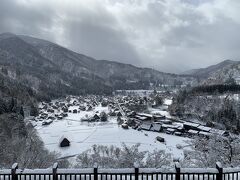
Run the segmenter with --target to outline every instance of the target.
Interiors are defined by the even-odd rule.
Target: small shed
[[[121,125],[123,129],[128,129],[128,125],[125,123],[124,123]]]
[[[70,146],[70,142],[67,138],[63,136],[63,137],[60,138],[59,145],[61,147],[66,147]]]
[[[163,137],[158,136],[157,135],[156,140],[160,142],[165,142],[165,139]]]

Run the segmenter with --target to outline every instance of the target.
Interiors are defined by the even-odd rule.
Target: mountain
[[[240,76],[240,61],[226,60],[214,65],[210,66],[205,68],[195,69],[188,71],[184,72],[184,74],[186,74],[191,75],[200,79],[201,84],[222,84],[227,83],[230,81],[238,79]]]
[[[0,93],[7,96],[22,96],[21,99],[29,99],[24,97],[28,97],[33,96],[40,100],[45,99],[50,99],[69,94],[73,94],[73,95],[90,93],[97,94],[110,94],[115,89],[148,89],[153,86],[166,85],[178,85],[195,82],[195,78],[188,75],[179,75],[160,72],[149,68],[141,68],[128,64],[105,60],[97,60],[88,56],[74,52],[68,49],[48,41],[27,36],[16,35],[9,33],[0,34],[0,80],[2,83],[0,86]]]
[[[103,60],[95,60],[95,59],[85,55],[79,54],[53,43],[43,40],[27,36],[17,36],[26,42],[36,48],[36,49],[44,58],[48,59],[53,63],[60,67],[62,71],[71,73],[71,74],[89,79],[89,77],[95,78],[99,78],[104,80],[105,84],[115,89],[148,89],[150,86],[150,84],[157,85],[162,84],[167,85],[182,84],[189,81],[190,82],[195,80],[189,76],[172,74],[160,72],[149,68],[140,68],[129,64],[125,64],[113,61]]]
[[[6,33],[8,34],[0,34],[0,92],[2,96],[11,96],[22,99],[29,99],[28,96],[33,96],[38,99],[41,100],[54,98],[68,94],[82,94],[87,92],[97,94],[110,94],[112,90],[111,86],[106,85],[104,80],[99,77],[95,77],[85,76],[81,74],[74,74],[68,70],[62,70],[68,68],[67,65],[72,62],[66,60],[66,65],[61,65],[62,64],[54,62],[47,58],[42,55],[36,47],[28,43],[18,36],[12,34]]]
[[[186,71],[181,74],[186,74],[196,76],[202,78],[207,78],[216,72],[225,68],[227,68],[239,62],[237,61],[230,60],[227,60],[223,61],[215,65],[212,65],[205,68],[194,69],[187,71]]]

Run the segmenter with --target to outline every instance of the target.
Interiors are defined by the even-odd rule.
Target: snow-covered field
[[[162,133],[143,131],[139,131],[131,129],[131,128],[127,130],[123,129],[118,125],[115,117],[112,118],[110,117],[108,122],[98,122],[94,123],[82,122],[79,120],[87,114],[90,115],[97,111],[101,112],[102,111],[108,112],[108,108],[97,106],[94,110],[89,112],[83,111],[76,114],[68,113],[68,117],[62,120],[56,120],[51,124],[46,126],[42,126],[40,121],[35,128],[36,128],[45,145],[47,149],[61,153],[62,158],[63,157],[76,155],[90,148],[95,144],[108,145],[112,145],[121,146],[122,142],[130,146],[140,142],[140,150],[145,151],[152,151],[155,149],[162,149],[169,153],[173,154],[173,157],[183,157],[183,150],[175,148],[177,144],[186,145],[184,141],[188,139],[188,138],[181,137]],[[67,137],[71,143],[69,147],[59,147],[59,141],[62,136]],[[156,136],[160,136],[165,138],[166,144],[161,143],[155,140]]]

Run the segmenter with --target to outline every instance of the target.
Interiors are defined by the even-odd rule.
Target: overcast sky
[[[129,0],[0,0],[0,32],[9,32],[20,34],[29,35],[55,42],[77,52],[99,59],[113,60],[126,63],[153,68],[167,72],[181,72],[189,69],[208,66],[226,59],[240,60],[240,0]]]

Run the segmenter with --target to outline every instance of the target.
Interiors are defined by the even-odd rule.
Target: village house
[[[176,131],[176,129],[171,128],[167,128],[166,131],[167,134],[174,134]]]
[[[198,130],[201,131],[206,132],[210,132],[212,128],[201,125],[199,127],[198,125]]]
[[[94,114],[93,119],[95,120],[99,120],[100,118],[101,117],[97,114]]]
[[[188,134],[190,137],[197,136],[199,132],[200,131],[190,129],[188,132]]]
[[[122,114],[119,110],[117,113],[118,118],[119,117],[123,116],[122,115]]]
[[[67,138],[63,136],[63,137],[60,138],[59,142],[59,146],[62,147],[66,147],[70,146],[70,142]]]
[[[203,131],[199,131],[199,133],[198,133],[200,137],[204,137],[208,138],[211,134],[211,133]]]
[[[140,117],[144,117],[146,121],[147,120],[152,120],[153,119],[153,115],[144,113],[137,113],[137,116]]]
[[[230,135],[228,131],[216,129],[212,129],[211,128],[210,133],[220,135],[225,137]]]
[[[153,123],[152,126],[151,130],[157,132],[162,132],[162,125],[157,123]]]
[[[42,125],[48,125],[52,123],[54,121],[50,119],[48,120],[44,120],[42,123]]]
[[[199,129],[197,128],[201,125],[199,124],[190,122],[187,122],[183,123],[183,126],[186,131],[190,130],[194,130],[198,131]]]
[[[152,124],[143,123],[141,126],[141,130],[143,130],[150,131],[152,127]]]

